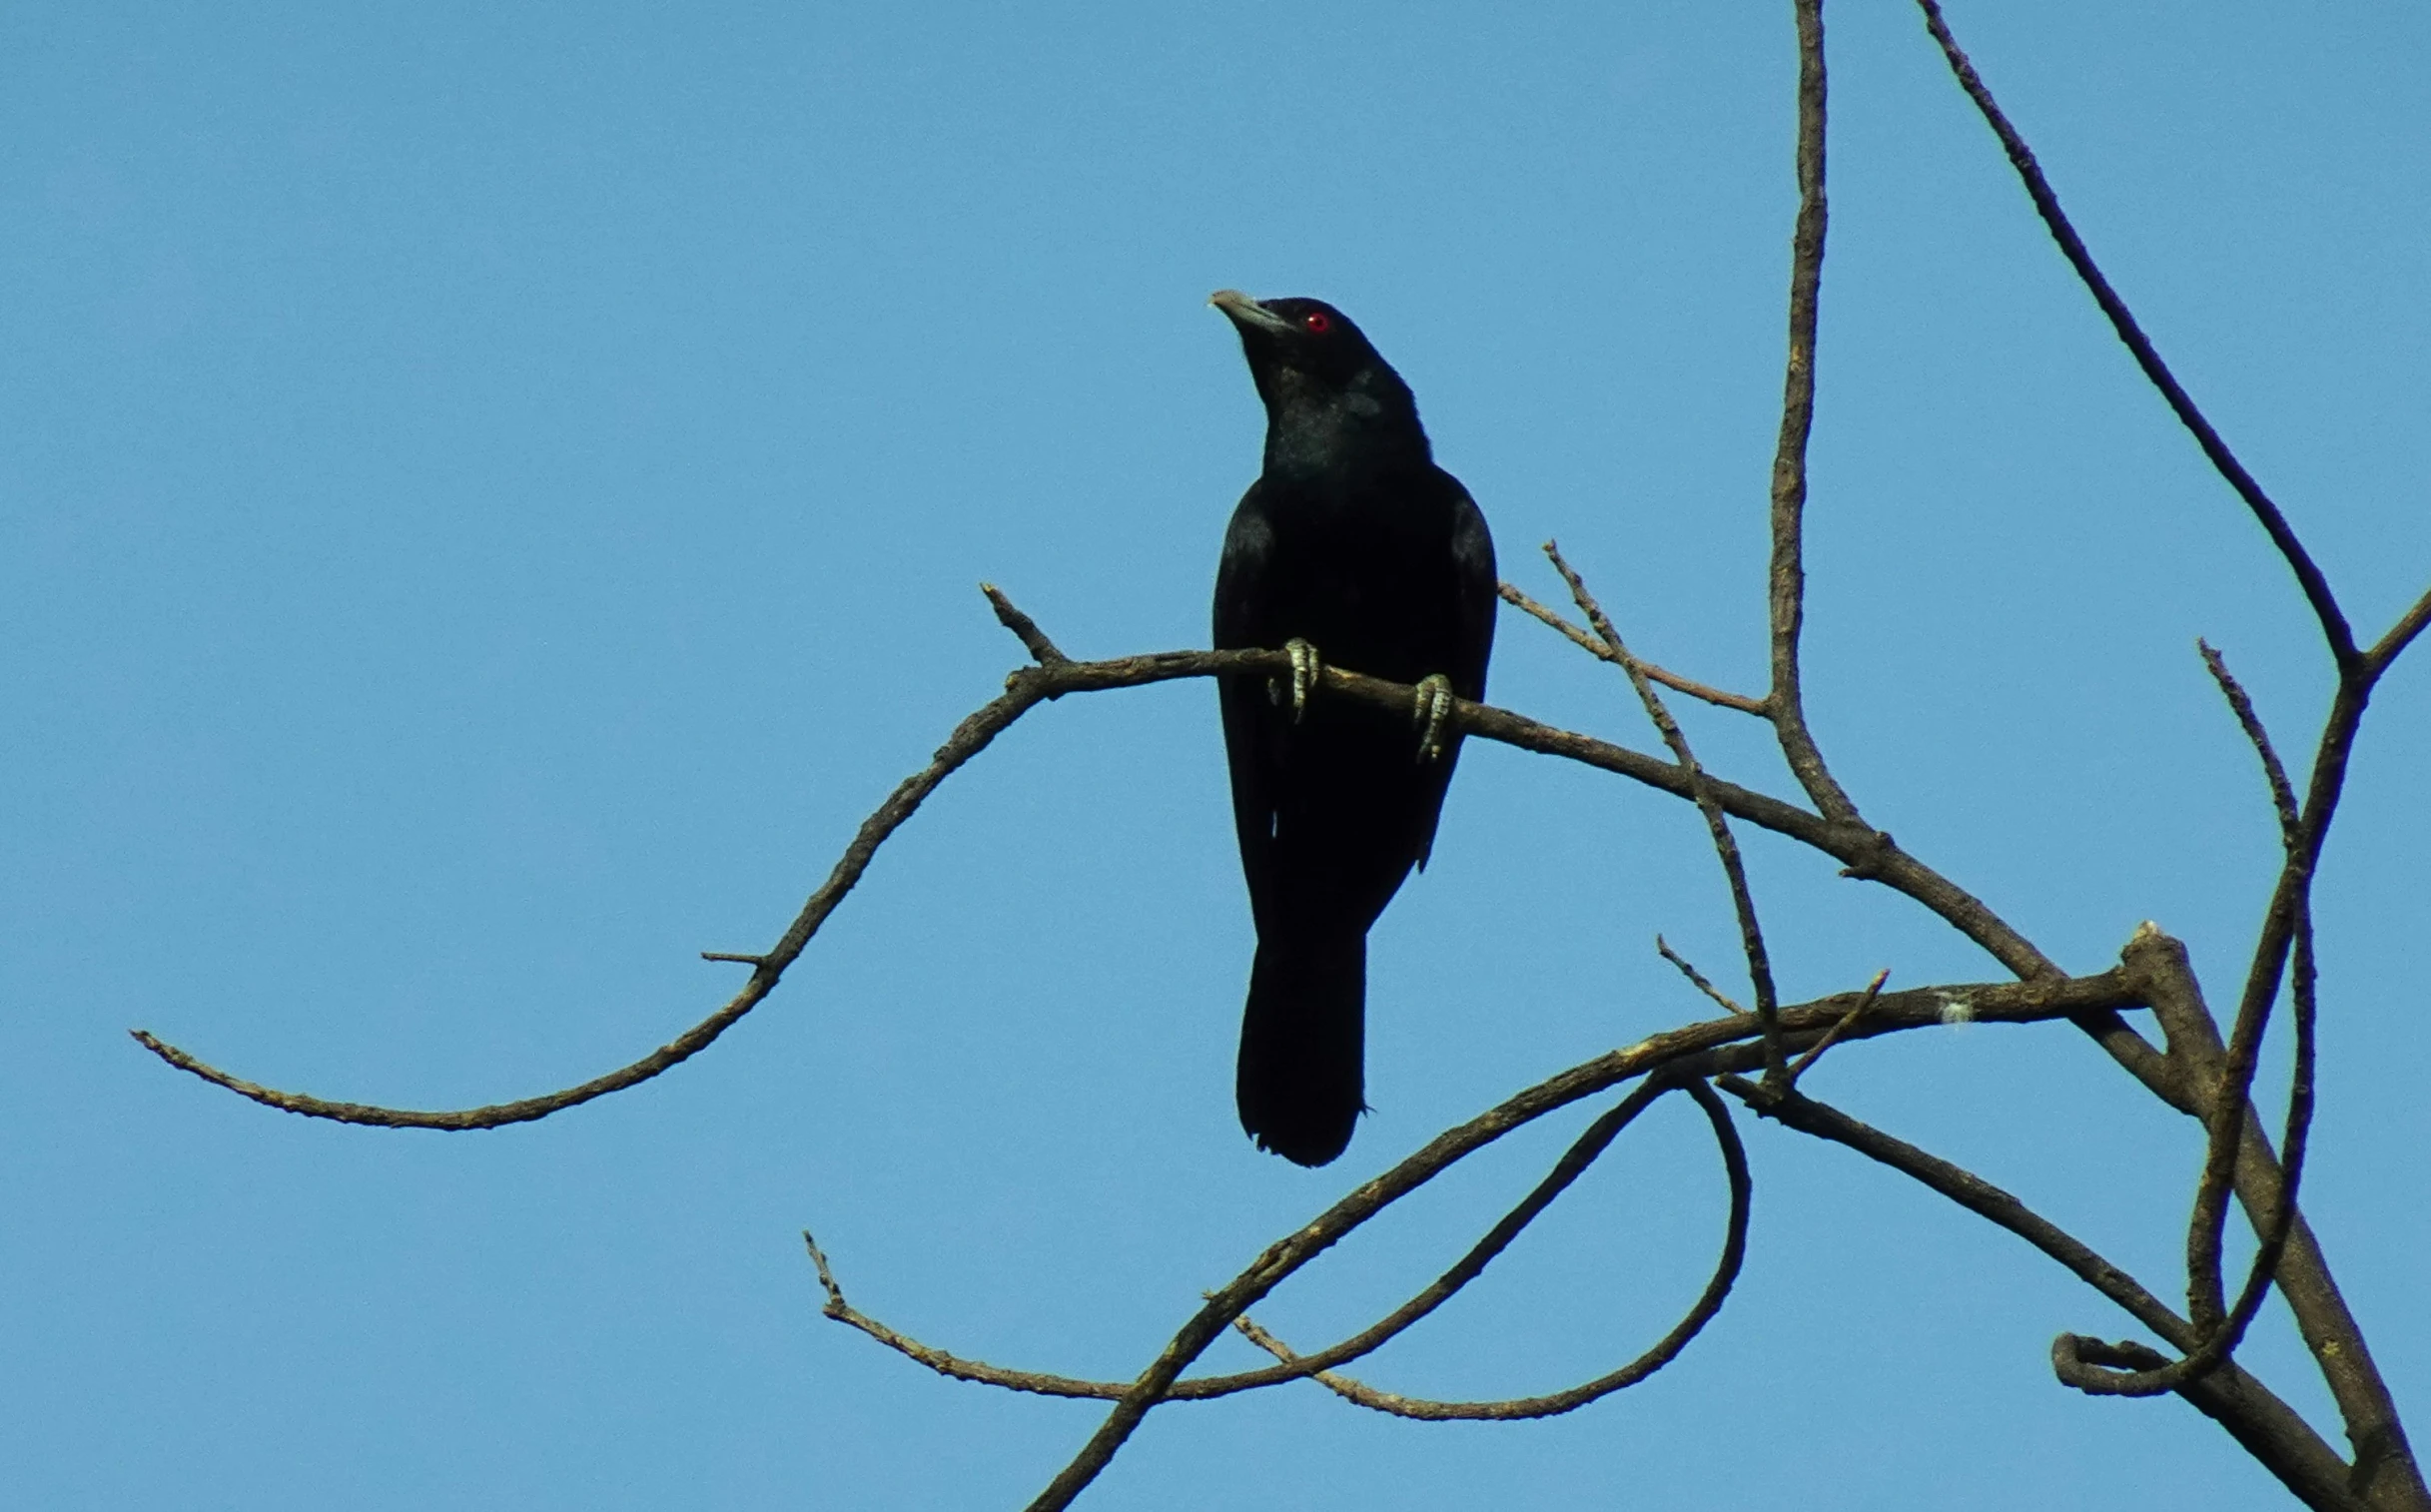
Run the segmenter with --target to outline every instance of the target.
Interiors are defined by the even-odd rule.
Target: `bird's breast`
[[[1305,638],[1330,663],[1394,680],[1411,681],[1445,668],[1461,595],[1454,568],[1449,524],[1421,500],[1382,490],[1301,491],[1271,502],[1272,552],[1266,576],[1266,604],[1278,638]]]

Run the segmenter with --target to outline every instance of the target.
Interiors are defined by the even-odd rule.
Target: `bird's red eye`
[[[1329,317],[1324,312],[1311,312],[1303,318],[1302,324],[1305,330],[1313,334],[1321,335],[1329,331],[1332,323]]]

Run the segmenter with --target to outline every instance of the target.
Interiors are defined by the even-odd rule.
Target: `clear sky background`
[[[0,1499],[20,1508],[1016,1508],[1088,1436],[1102,1409],[949,1383],[825,1320],[797,1232],[815,1228],[857,1303],[928,1340],[1006,1364],[1126,1376],[1257,1248],[1444,1127],[1586,1056],[1708,1012],[1651,949],[1655,932],[1737,981],[1727,901],[1692,810],[1619,780],[1490,745],[1466,751],[1435,856],[1374,933],[1368,1117],[1343,1162],[1313,1174],[1253,1152],[1233,1121],[1230,1066],[1250,943],[1206,683],[1076,699],[1034,713],[905,829],[767,1007],[673,1075],[535,1126],[461,1136],[352,1130],[270,1113],[163,1068],[125,1038],[140,1025],[248,1077],[336,1097],[435,1108],[533,1095],[625,1063],[706,1014],[742,977],[696,952],[765,948],[874,803],[1022,658],[973,588],[997,580],[1076,655],[1200,646],[1220,528],[1256,465],[1261,415],[1212,289],[1325,296],[1353,313],[1416,388],[1439,451],[1490,516],[1508,577],[1551,595],[1535,543],[1557,534],[1645,653],[1737,687],[1761,681],[1763,513],[1783,351],[1795,64],[1788,6],[148,6],[77,1],[0,10]],[[2192,651],[2210,635],[2300,750],[2328,685],[2308,616],[2261,535],[2139,378],[2058,257],[1906,3],[1833,0],[1832,204],[1811,532],[1810,697],[1823,743],[1871,816],[2079,971],[2100,970],[2144,917],[2186,937],[2217,996],[2239,968],[2275,858],[2259,777]],[[1715,1327],[1652,1383],[1549,1424],[1424,1426],[1372,1417],[1310,1386],[1159,1412],[1084,1504],[1110,1508],[2276,1507],[2279,1488],[2183,1402],[2092,1402],[2051,1381],[2050,1336],[2129,1324],[2030,1250],[1844,1150],[1751,1125],[1758,1211],[1747,1277]],[[2413,4],[2085,3],[1954,6],[1953,18],[2120,288],[2375,633],[2431,576],[2422,458],[2431,314],[2431,17]],[[2431,655],[2381,691],[2323,877],[2324,1102],[2306,1204],[2419,1436],[2431,1431],[2419,1023]],[[2002,1181],[2173,1296],[2196,1137],[2069,1029],[1958,1028],[1835,1053],[1813,1090]],[[1603,1371],[1667,1327],[1710,1267],[1723,1201],[1712,1147],[1685,1106],[1655,1112],[1478,1286],[1360,1371],[1401,1391],[1464,1396],[1544,1390]],[[2000,976],[1909,903],[1761,835],[1747,842],[1787,995]],[[1303,1345],[1363,1323],[1459,1251],[1590,1115],[1581,1108],[1481,1157],[1293,1282],[1260,1315]],[[1495,701],[1648,746],[1619,679],[1520,617],[1503,620]],[[1725,774],[1789,793],[1777,756],[1733,715],[1693,710],[1689,727]],[[2274,1309],[2246,1356],[2326,1428],[2325,1398]]]

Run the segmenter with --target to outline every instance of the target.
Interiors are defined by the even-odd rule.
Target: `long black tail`
[[[1243,1022],[1236,1078],[1237,1107],[1243,1128],[1260,1146],[1304,1166],[1330,1162],[1345,1149],[1363,1103],[1363,1018],[1365,941],[1363,932],[1343,937],[1259,943],[1254,958]]]

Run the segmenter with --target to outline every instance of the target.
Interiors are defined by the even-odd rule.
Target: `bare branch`
[[[2217,1093],[2205,1112],[2208,1146],[2189,1224],[2187,1244],[2190,1304],[2194,1319],[2207,1329],[2217,1328],[2226,1316],[2220,1260],[2227,1198],[2242,1144],[2244,1117],[2262,1041],[2297,935],[2308,932],[2310,887],[2319,856],[2342,793],[2344,776],[2370,690],[2370,670],[2343,672],[2315,753],[2299,825],[2287,841],[2286,852],[2253,954],[2228,1040]],[[2309,1106],[2309,1096],[2290,1100],[2290,1115]]]
[[[1163,652],[1101,661],[1033,665],[1013,674],[1007,691],[962,721],[926,767],[909,777],[865,820],[823,885],[810,896],[782,938],[755,966],[747,986],[708,1018],[635,1063],[573,1087],[518,1101],[450,1111],[425,1111],[338,1101],[271,1088],[234,1076],[142,1030],[131,1031],[133,1039],[171,1066],[273,1109],[360,1126],[456,1131],[484,1129],[539,1119],[649,1080],[705,1049],[761,1002],[864,873],[880,846],[944,780],[1037,705],[1073,693],[1109,691],[1184,678],[1233,674],[1276,675],[1289,672],[1288,655],[1278,650]],[[1849,873],[1882,883],[1924,905],[2023,978],[2059,982],[2065,974],[1982,902],[1863,824],[1836,822],[1707,774],[1704,789],[1724,812],[1801,842],[1843,863]],[[1692,774],[1678,764],[1487,705],[1453,699],[1445,728],[1605,770],[1693,802]],[[1327,665],[1319,675],[1328,693],[1405,713],[1415,695],[1411,687]],[[2156,1063],[2159,1057],[2112,1016],[2118,1032]]]
[[[2122,1270],[2001,1188],[1968,1171],[1796,1092],[1779,1093],[1733,1076],[1717,1082],[1759,1114],[1800,1132],[1843,1144],[1909,1176],[1965,1208],[2024,1238],[2173,1345],[2191,1349],[2198,1341],[2197,1331]],[[2358,1512],[2362,1505],[2347,1488],[2348,1468],[2300,1416],[2231,1361],[2207,1375],[2180,1383],[2178,1393],[2215,1420],[2310,1507]]]
[[[2372,676],[2377,678],[2431,622],[2431,590],[2427,590],[2399,619],[2386,634],[2365,653],[2365,662]]]
[[[753,968],[749,983],[719,1010],[663,1047],[627,1066],[568,1089],[528,1099],[458,1111],[416,1111],[330,1100],[268,1088],[223,1072],[141,1030],[131,1032],[139,1044],[172,1066],[266,1106],[300,1115],[365,1126],[458,1131],[484,1129],[537,1120],[652,1079],[703,1050],[764,1000],[821,926],[861,878],[879,848],[949,775],[983,750],[1000,733],[1050,694],[1034,673],[1017,676],[1012,687],[962,721],[926,767],[904,780],[862,824],[823,884],[811,894],[781,939]],[[722,954],[715,959],[747,960]]]
[[[2425,1499],[2400,1417],[2369,1346],[2337,1286],[2321,1247],[2297,1208],[2276,1282],[2336,1403],[2355,1455],[2354,1485],[2371,1502],[2388,1490],[2394,1505],[2419,1506]],[[2153,1089],[2168,1104],[2200,1121],[2210,1110],[2225,1051],[2183,946],[2148,922],[2139,927],[2121,955],[2122,972],[2168,1033],[2171,1069],[2185,1073],[2174,1084]],[[2255,1112],[2248,1105],[2235,1172],[2235,1192],[2257,1235],[2266,1231],[2280,1209],[2283,1190],[2277,1157]]]
[[[1793,1064],[1788,1069],[1785,1085],[1794,1089],[1797,1082],[1866,1012],[1877,1000],[1891,973],[1888,968],[1876,975],[1847,1014]]]
[[[827,1299],[822,1309],[824,1315],[858,1329],[883,1344],[945,1376],[1030,1393],[1062,1397],[1120,1397],[1124,1385],[998,1367],[933,1348],[897,1331],[849,1305],[823,1251],[807,1229],[802,1236]]]
[[[2158,1396],[2206,1373],[2232,1354],[2265,1296],[2291,1231],[2296,1211],[2293,1192],[2300,1177],[2312,1104],[2314,1065],[2314,1022],[2312,944],[2307,889],[2295,890],[2296,1062],[2284,1147],[2288,1155],[2274,1212],[2259,1222],[2260,1240],[2235,1306],[2223,1316],[2218,1254],[2226,1200],[2243,1140],[2244,1108],[2256,1051],[2249,1043],[2203,1069],[2218,1072],[2218,1083],[2203,1094],[2210,1142],[2189,1228],[2189,1293],[2194,1317],[2206,1330],[2200,1345],[2179,1359],[2117,1372],[2063,1340],[2053,1355],[2062,1379],[2091,1395]],[[2198,651],[2261,762],[2291,868],[2297,867],[2305,845],[2303,819],[2286,771],[2249,697],[2214,646],[2198,638]],[[2241,1013],[2239,1041],[2259,1040],[2259,1015],[2250,1028]]]
[[[1431,1142],[1392,1171],[1361,1188],[1299,1233],[1304,1237],[1329,1220],[1343,1223],[1342,1233],[1483,1144],[1556,1110],[1636,1078],[1665,1079],[1640,1090],[1649,1096],[1701,1076],[1762,1069],[1764,1059],[1750,1015],[1740,1014],[1667,1032],[1560,1073]],[[2052,982],[1958,985],[1923,988],[1879,996],[1861,1024],[1848,1011],[1864,994],[1838,995],[1783,1010],[1784,1039],[1794,1047],[1810,1046],[1843,1024],[1845,1039],[1941,1027],[1943,1006],[1954,997],[1969,1000],[1981,1022],[2027,1024],[2135,1005],[2123,971]],[[1290,1367],[1175,1381],[1160,1400],[1194,1400],[1280,1383],[1367,1353],[1439,1303],[1476,1271],[1462,1268],[1491,1259],[1559,1190],[1542,1184],[1498,1225],[1499,1243],[1491,1233],[1462,1262],[1383,1321]],[[828,1297],[825,1313],[944,1375],[1039,1394],[1121,1400],[1137,1382],[1102,1381],[996,1366],[928,1345],[850,1306],[816,1247],[812,1248]],[[1608,1132],[1594,1125],[1573,1145],[1571,1155],[1591,1159],[1590,1141],[1619,1132],[1617,1121]],[[1634,1112],[1627,1102],[1605,1119]]]
[[[2369,653],[2360,653],[2329,585],[2284,518],[2187,395],[2098,270],[2033,158],[1949,30],[1937,0],[1919,0],[1928,27],[1963,89],[1991,126],[2054,239],[2146,376],[2264,528],[2299,582],[2341,669],[2341,686],[2309,783],[2304,836],[2293,842],[2257,946],[2222,1072],[2222,1095],[2204,1105],[2211,1139],[2188,1238],[2190,1279],[2198,1315],[2219,1316],[2218,1240],[2228,1183],[2234,1180],[2250,1213],[2257,1210],[2252,1185],[2275,1182],[2275,1172],[2246,1178],[2238,1148],[2268,1150],[2245,1108],[2253,1060],[2282,973],[2315,860],[2342,785],[2347,752],[2370,685],[2431,619],[2431,594],[2424,595]],[[2357,1447],[2361,1472],[2406,1489],[2413,1504],[2427,1499],[2392,1405],[2309,1234],[2297,1218],[2289,1256],[2300,1272],[2288,1291],[2309,1345],[2330,1381]],[[2158,1068],[2115,1035],[2104,1043],[2139,1079],[2167,1097]],[[2265,1235],[2278,1225],[2256,1213]]]
[[[1176,1381],[1163,1400],[1201,1400],[1288,1382],[1368,1354],[1431,1313],[1472,1280],[1603,1153],[1620,1132],[1675,1084],[1651,1077],[1581,1133],[1550,1172],[1452,1267],[1393,1312],[1347,1339],[1284,1367]],[[992,1366],[925,1345],[848,1306],[821,1252],[813,1244],[811,1254],[829,1299],[823,1311],[936,1371],[957,1378],[1042,1394],[1121,1400],[1134,1383],[1086,1380]],[[1394,1199],[1390,1198],[1350,1219],[1344,1231],[1354,1228]],[[1407,1188],[1412,1189],[1443,1169],[1440,1165]]]
[[[982,582],[980,586],[1000,622],[1017,637],[1040,665],[1067,663],[1071,659],[1065,655],[1028,614],[1020,609],[993,583]]]
[[[1756,1014],[1766,1034],[1768,1080],[1777,1080],[1788,1074],[1780,1046],[1777,992],[1762,931],[1735,837],[1710,789],[1710,781],[1695,758],[1682,731],[1579,573],[1564,558],[1555,541],[1547,540],[1542,549],[1565,582],[1578,608],[1628,677],[1650,720],[1688,778],[1691,797],[1707,824],[1711,840],[1726,877],[1752,983]]]
[[[1536,600],[1506,580],[1497,585],[1502,599],[1556,630],[1580,648],[1601,659],[1621,665],[1619,655],[1554,610]],[[1714,705],[1761,717],[1769,713],[1763,701],[1732,693],[1689,679],[1641,659],[1636,664],[1649,678],[1665,686]]]
[[[2197,1319],[2214,1329],[2223,1321],[2219,1253],[2226,1194],[2239,1163],[2254,1058],[2309,895],[2310,877],[2342,786],[2345,763],[2370,685],[2431,617],[2431,594],[2416,604],[2369,653],[2358,652],[2349,626],[2325,578],[2280,512],[2193,403],[2093,262],[2034,159],[1950,31],[1936,0],[1919,0],[1927,25],[1960,84],[1997,135],[2051,235],[2145,375],[2262,526],[2300,584],[2340,668],[2340,688],[2314,763],[2300,834],[2294,835],[2254,955],[2226,1053],[2219,1096],[2205,1106],[2209,1144],[2188,1241],[2190,1291]],[[2421,1485],[2373,1371],[2368,1391],[2352,1383],[2340,1406],[2364,1409],[2369,1417],[2358,1452],[2384,1465],[2400,1465],[2417,1502],[2423,1500]],[[2333,1340],[2309,1327],[2306,1335],[2326,1373],[2337,1367],[2324,1350]],[[2351,1329],[2342,1301],[2330,1310]],[[2282,1225],[2260,1220],[2266,1237]],[[2359,1432],[2357,1417],[2349,1411],[2349,1432]],[[2154,1086],[2149,1066],[2136,1074]],[[2298,1255],[2312,1250],[2300,1237]]]
[[[2297,1210],[2296,1194],[2305,1157],[2314,1097],[2315,1061],[2315,976],[2309,906],[2301,903],[2294,948],[2292,996],[2296,1044],[2280,1185],[2268,1217],[2256,1219],[2260,1238],[2235,1306],[2182,1359],[2134,1367],[2121,1374],[2100,1367],[2107,1363],[2055,1345],[2054,1361],[2063,1381],[2093,1395],[2148,1396],[2174,1391],[2214,1370],[2233,1353],[2268,1292],[2293,1229]],[[2193,1289],[2198,1319],[2204,1301],[2198,1279]],[[2242,1143],[2242,1117],[2236,1130]]]
[[[1211,1297],[1111,1411],[1099,1430],[1030,1506],[1030,1512],[1058,1512],[1092,1482],[1152,1408],[1162,1400],[1182,1370],[1227,1326],[1287,1276],[1337,1240],[1350,1224],[1414,1187],[1444,1165],[1508,1131],[1491,1127],[1527,1098],[1525,1094],[1470,1124],[1442,1135],[1390,1171],[1358,1188],[1302,1229],[1270,1246],[1250,1267]],[[1728,1280],[1708,1287],[1707,1299],[1665,1340],[1674,1355],[1701,1326],[1728,1291]],[[1726,1269],[1733,1276],[1744,1245],[1743,1220],[1726,1257]],[[1739,1193],[1746,1174],[1743,1155],[1734,1165],[1734,1193]],[[1711,1091],[1691,1083],[1702,1106],[1710,1106]],[[1736,1139],[1724,1134],[1726,1152]],[[1300,1370],[1299,1362],[1279,1368]]]
[[[1958,82],[1994,132],[2055,243],[2110,323],[2119,340],[2218,472],[2246,504],[2290,568],[2315,613],[2334,658],[2342,669],[2356,665],[2359,655],[2351,629],[2327,581],[2279,509],[2233,453],[2176,378],[2092,259],[2088,250],[2061,208],[2034,155],[2000,108],[1970,59],[1957,43],[1936,0],[1918,0],[1928,28]]]
[[[1621,1082],[1664,1071],[1696,1093],[1688,1079],[1756,1069],[1764,1064],[1763,1047],[1746,1043],[1755,1029],[1744,1015],[1661,1034],[1572,1068],[1433,1139],[1393,1168],[1361,1185],[1306,1225],[1272,1245],[1202,1308],[1139,1379],[1123,1385],[1114,1409],[1098,1432],[1032,1506],[1040,1510],[1063,1507],[1100,1472],[1153,1406],[1178,1396],[1211,1390],[1220,1379],[1183,1384],[1179,1375],[1231,1321],[1359,1223],[1459,1159],[1527,1123]],[[1845,1032],[1849,1039],[1941,1025],[1944,1004],[1959,996],[1974,1002],[1978,1022],[2038,1022],[2133,1006],[2123,971],[2086,978],[1918,989],[1879,997],[1876,1009]],[[831,1313],[946,1374],[1053,1394],[1096,1395],[1117,1385],[987,1367],[919,1345],[841,1305],[841,1292],[827,1275]],[[1845,1001],[1838,998],[1783,1011],[1783,1033],[1795,1045],[1812,1043],[1848,1017]],[[1257,1384],[1303,1375],[1332,1353],[1254,1373]],[[1695,1331],[1678,1332],[1681,1345]]]
[[[1576,646],[1599,659],[1617,663],[1617,657],[1608,647],[1554,609],[1536,600],[1512,583],[1503,581],[1497,584],[1499,596],[1561,634]]]
[[[2300,816],[2297,801],[2284,767],[2244,688],[2228,670],[2220,653],[2205,640],[2197,638],[2199,653],[2261,761],[2280,826],[2283,846],[2290,847],[2297,845]]]
[[[1719,1311],[1743,1262],[1753,1183],[1742,1144],[1725,1106],[1702,1081],[1692,1079],[1683,1084],[1708,1115],[1721,1147],[1730,1184],[1731,1207],[1723,1250],[1714,1273],[1692,1309],[1655,1345],[1629,1364],[1578,1386],[1540,1396],[1469,1402],[1438,1401],[1386,1392],[1330,1370],[1316,1371],[1313,1377],[1352,1403],[1391,1415],[1422,1420],[1523,1420],[1567,1413],[1641,1381],[1670,1362]],[[1244,1314],[1233,1323],[1244,1336],[1288,1365],[1305,1366],[1317,1356],[1300,1356]]]
[[[1797,175],[1801,201],[1794,231],[1783,413],[1771,479],[1770,524],[1772,547],[1768,583],[1771,677],[1767,708],[1788,765],[1819,811],[1831,819],[1855,823],[1858,809],[1828,769],[1813,738],[1803,705],[1800,645],[1804,616],[1803,515],[1808,493],[1807,450],[1814,417],[1819,302],[1828,220],[1825,184],[1827,95],[1822,0],[1796,0],[1799,53]]]
[[[1732,1014],[1747,1014],[1747,1010],[1722,993],[1692,964],[1672,950],[1659,932],[1655,941],[1659,954],[1677,968],[1699,992]]]

